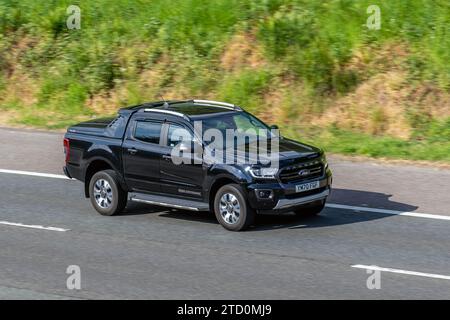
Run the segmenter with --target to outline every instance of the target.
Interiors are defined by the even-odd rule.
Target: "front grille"
[[[315,178],[321,177],[323,173],[323,165],[320,161],[316,160],[316,161],[307,162],[294,165],[286,167],[281,169],[279,175],[280,181],[283,183],[295,183]]]

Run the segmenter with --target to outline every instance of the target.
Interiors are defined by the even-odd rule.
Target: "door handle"
[[[128,153],[130,153],[132,155],[136,154],[138,150],[134,148],[131,148],[127,149]]]
[[[167,161],[171,161],[172,159],[170,155],[162,155],[162,158]]]

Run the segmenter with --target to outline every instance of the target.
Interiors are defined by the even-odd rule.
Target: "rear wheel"
[[[126,205],[127,201],[127,192],[122,189],[119,183],[116,173],[112,170],[105,170],[96,173],[91,179],[89,185],[89,189],[90,199],[93,206],[100,215],[111,216],[122,212]]]
[[[244,230],[254,223],[255,217],[255,212],[248,204],[244,196],[244,193],[241,187],[237,184],[229,184],[220,188],[215,195],[214,206],[214,211],[217,219],[222,226],[227,229],[233,231],[239,231]]]
[[[318,201],[312,205],[307,207],[301,208],[294,210],[294,213],[298,216],[315,216],[319,214],[324,208],[326,200],[322,200],[320,201]]]

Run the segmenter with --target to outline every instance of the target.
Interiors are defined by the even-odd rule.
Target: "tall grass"
[[[177,51],[188,52],[205,59],[213,59],[219,54],[230,35],[245,28],[256,28],[259,40],[263,43],[266,54],[273,61],[281,61],[297,76],[322,92],[336,91],[345,92],[351,89],[357,81],[356,75],[342,73],[342,66],[346,64],[358,48],[373,43],[380,45],[385,41],[397,40],[410,42],[416,58],[420,57],[421,63],[410,64],[411,71],[448,89],[450,85],[450,29],[450,3],[445,0],[416,0],[386,1],[380,2],[382,22],[381,31],[368,30],[365,24],[367,17],[366,8],[374,2],[370,0],[334,0],[324,1],[290,0],[243,1],[231,0],[144,0],[126,1],[86,0],[82,1],[64,0],[37,1],[29,0],[3,0],[0,6],[0,31],[5,38],[16,37],[19,31],[37,37],[41,43],[29,51],[24,58],[31,66],[41,69],[49,68],[57,64],[58,71],[65,75],[78,77],[82,82],[86,82],[90,93],[114,86],[114,80],[125,76],[121,68],[136,67],[129,64],[138,64],[136,71],[147,66],[155,55]],[[70,31],[65,27],[66,9],[71,4],[78,4],[82,11],[82,29]],[[139,44],[145,46],[143,58],[137,61],[118,61],[121,49]]]
[[[361,54],[367,67],[377,54],[372,54],[389,42],[404,45],[408,50],[407,62],[402,67],[408,71],[410,83],[428,83],[446,92],[450,91],[450,2],[446,0],[407,0],[374,2],[370,0],[328,0],[322,1],[300,0],[122,0],[49,0],[45,1],[25,0],[1,0],[0,5],[0,92],[8,91],[8,80],[18,70],[27,75],[36,86],[35,99],[31,106],[5,94],[0,97],[0,108],[5,109],[14,105],[17,110],[25,110],[17,121],[30,125],[53,127],[62,127],[77,120],[79,116],[89,117],[95,113],[86,102],[100,93],[107,96],[114,91],[126,90],[120,101],[124,104],[138,102],[142,99],[158,98],[166,92],[177,93],[181,96],[214,96],[240,104],[256,113],[265,111],[264,95],[275,79],[281,84],[288,78],[310,95],[304,101],[319,105],[325,100],[351,93],[356,87],[381,70],[379,66],[362,69],[349,68],[356,54]],[[235,34],[251,34],[264,55],[264,62],[256,69],[245,65],[227,72],[221,64],[221,56]],[[449,122],[430,121],[419,115],[411,116],[411,126],[417,126],[416,137],[439,135],[438,130],[448,133]],[[366,25],[368,5],[377,4],[381,9],[381,30],[369,30]],[[81,9],[81,30],[68,30],[66,26],[68,5],[78,5]],[[287,113],[297,117],[303,111],[293,112],[291,102]],[[382,122],[381,112],[373,115],[374,121]],[[146,71],[154,71],[148,79]],[[290,90],[287,95],[298,96]],[[314,110],[303,106],[300,110]]]

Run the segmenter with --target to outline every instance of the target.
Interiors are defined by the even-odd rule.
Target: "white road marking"
[[[55,227],[48,226],[50,227],[46,227],[39,225],[28,225],[20,223],[17,223],[5,221],[0,221],[0,225],[6,225],[11,226],[28,228],[44,230],[52,231],[63,232],[70,231],[70,229],[67,229]]]
[[[353,265],[350,267],[356,268],[386,272],[396,273],[401,274],[417,276],[432,278],[439,279],[450,280],[450,276],[435,274],[427,273],[412,271],[397,269],[387,268],[375,266],[356,264],[358,265]]]
[[[345,205],[331,203],[327,203],[325,207],[340,209],[353,210],[357,211],[370,212],[381,213],[385,214],[415,217],[426,218],[431,219],[446,220],[450,221],[450,216],[423,213],[415,212],[406,212],[394,210],[365,207]],[[44,173],[25,171],[16,170],[0,169],[0,173],[16,174],[23,175],[43,177],[50,178],[64,179],[71,180],[64,175],[60,175],[54,174]]]
[[[64,175],[51,174],[47,173],[42,173],[26,171],[12,170],[4,169],[0,169],[0,173],[15,174],[23,175],[34,176],[50,178],[65,179],[70,179]]]
[[[446,220],[450,221],[450,216],[423,213],[415,212],[408,212],[393,210],[364,207],[345,205],[336,204],[332,203],[327,203],[325,207],[340,209],[353,210],[367,212],[383,213],[384,214],[395,215],[415,217],[426,218],[431,219]]]

